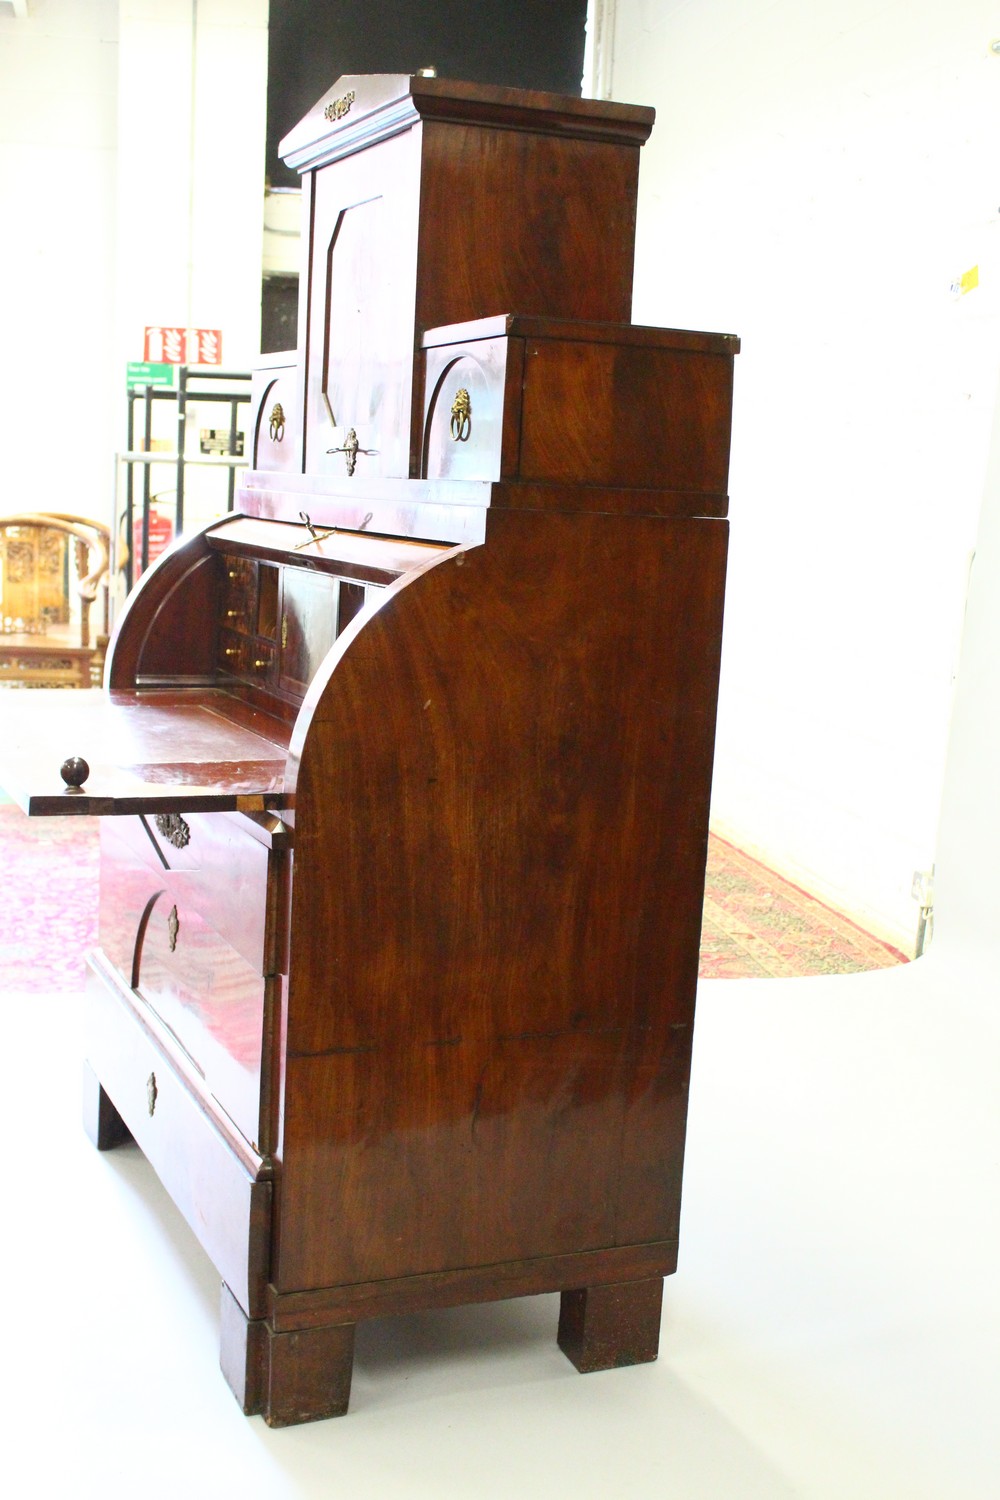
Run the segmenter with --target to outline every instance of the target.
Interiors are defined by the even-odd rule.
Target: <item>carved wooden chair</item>
[[[0,686],[88,687],[99,682],[108,632],[109,531],[102,524],[68,513],[43,512],[0,517]],[[102,601],[96,628],[91,619],[91,608],[99,596]]]

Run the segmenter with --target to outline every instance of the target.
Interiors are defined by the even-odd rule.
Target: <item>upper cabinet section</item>
[[[653,112],[645,108],[420,77],[378,75],[341,77],[282,143],[281,156],[303,173],[309,234],[300,305],[300,357],[304,357],[304,468],[307,473],[403,478],[419,476],[423,398],[416,381],[415,348],[424,329],[509,312],[622,323],[630,317],[639,149],[652,127]]]

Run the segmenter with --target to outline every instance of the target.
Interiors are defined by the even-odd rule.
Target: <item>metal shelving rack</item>
[[[149,567],[149,538],[152,466],[174,463],[176,470],[175,505],[175,536],[182,533],[184,517],[185,471],[190,464],[228,469],[226,511],[234,509],[237,469],[246,466],[248,457],[238,452],[239,409],[242,404],[249,405],[251,398],[251,374],[179,365],[177,387],[143,386],[128,389],[127,451],[119,457],[126,469],[123,519],[129,546],[124,569],[126,593],[134,584],[133,529],[136,513],[136,465],[141,469],[141,541],[139,551],[140,571]],[[186,452],[186,426],[188,402],[228,404],[229,410],[229,431],[228,450],[225,454],[197,455]],[[176,401],[177,443],[174,453],[151,452],[154,401]],[[141,406],[143,448],[136,449],[137,406]]]

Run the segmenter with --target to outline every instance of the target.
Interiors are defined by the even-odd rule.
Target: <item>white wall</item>
[[[117,0],[33,0],[27,18],[16,18],[8,7],[0,8],[0,408],[5,436],[0,507],[3,511],[65,509],[105,518],[112,480],[117,390],[113,386],[114,201],[116,152]]]
[[[810,0],[616,0],[612,96],[657,106],[658,120],[642,158],[634,318],[638,322],[717,329],[740,333],[731,487],[733,532],[714,803],[715,825],[901,944],[913,938],[917,913],[909,892],[913,871],[933,864],[945,749],[969,565],[984,480],[997,379],[1000,188],[994,166],[1000,122],[1000,59],[988,45],[1000,32],[1000,12],[982,0]],[[951,284],[978,263],[980,286],[958,297]]]
[[[939,926],[942,957],[959,958],[973,970],[995,975],[1000,940],[995,869],[1000,836],[1000,792],[997,785],[1000,762],[1000,398],[995,409],[986,487],[972,570],[945,781],[938,855]],[[997,1014],[994,983],[987,994],[994,1025]],[[970,985],[970,994],[982,996],[986,987]]]
[[[118,289],[116,301],[116,350],[119,361],[141,359],[145,325],[204,327],[223,331],[223,366],[247,370],[259,349],[265,138],[268,0],[120,0],[120,66],[118,84]]]
[[[268,0],[33,0],[24,19],[0,6],[0,296],[0,403],[6,434],[0,510],[68,509],[106,520],[111,512],[115,452],[125,446],[125,362],[143,358],[143,330],[147,323],[220,328],[226,367],[248,368],[259,347]]]

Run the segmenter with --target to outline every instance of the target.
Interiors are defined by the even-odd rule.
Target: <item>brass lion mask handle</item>
[[[453,441],[468,441],[471,431],[471,399],[468,389],[463,387],[456,391],[451,408],[450,430]]]

